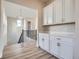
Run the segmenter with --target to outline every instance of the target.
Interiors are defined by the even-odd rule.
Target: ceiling
[[[49,1],[50,0],[39,0],[44,3],[45,3]]]
[[[29,7],[36,8],[40,7],[40,5],[42,5],[48,1],[50,0],[5,0],[7,1],[15,3]]]
[[[40,8],[38,7],[43,6],[47,5],[48,1],[49,2],[53,0],[5,0],[8,1],[22,5],[33,8]]]
[[[50,0],[38,0],[36,1],[40,1],[44,3]],[[11,0],[6,0],[9,1],[13,1]],[[25,1],[27,0],[22,0],[24,1]],[[20,1],[21,1],[21,0],[17,0]],[[34,1],[35,1],[36,0],[34,0]]]

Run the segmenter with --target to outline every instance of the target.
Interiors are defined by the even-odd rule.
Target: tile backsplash
[[[75,31],[75,24],[66,24],[68,25],[63,25],[51,26],[49,27],[49,31],[47,32],[51,33],[56,32],[60,32],[63,33],[61,32],[70,33],[74,33]]]

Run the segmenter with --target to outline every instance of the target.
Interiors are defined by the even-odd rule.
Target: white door
[[[74,8],[75,4],[74,0],[63,0],[63,22],[67,22],[65,23],[70,22],[74,22],[74,12],[75,6]]]
[[[52,35],[50,35],[50,52],[53,56],[54,55],[58,56],[58,45],[57,47],[58,40]]]

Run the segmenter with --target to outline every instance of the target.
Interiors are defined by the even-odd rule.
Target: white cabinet
[[[73,42],[73,38],[65,36],[62,36],[58,35],[60,36],[56,35],[51,35],[40,33],[39,36],[39,46],[46,51],[55,56],[59,58],[60,59],[73,59],[73,44],[74,46]]]
[[[73,59],[73,39],[71,38],[62,37],[58,36],[50,36],[50,52],[51,54],[56,56],[60,58],[61,59]]]
[[[75,22],[74,18],[75,14],[74,16],[75,9],[74,11],[75,7],[74,8],[75,4],[74,0],[55,0],[55,1],[44,8],[44,24],[47,24],[45,25],[50,24],[55,24],[68,23]]]
[[[75,6],[74,8],[75,5],[74,0],[63,0],[63,22],[67,22],[65,23],[70,22],[74,22],[75,21],[74,18],[74,12]]]
[[[49,51],[49,36],[47,34],[44,38],[44,51],[45,49],[48,53]]]
[[[55,16],[54,23],[57,24],[62,23],[62,0],[55,0],[54,5],[54,11],[55,9],[54,13],[55,11],[54,16]]]
[[[65,44],[65,42],[63,43],[59,43],[61,44],[60,49],[60,57],[64,59],[73,59],[73,47],[69,45]]]
[[[48,10],[46,6],[43,10],[43,24],[46,25],[48,24],[48,16],[47,18],[48,14],[47,10]]]
[[[44,41],[43,43],[44,39],[43,37],[40,33],[39,36],[39,44],[40,48],[44,48]]]
[[[62,57],[64,59],[73,59],[73,39],[69,38],[67,38],[61,37],[59,49],[60,51],[60,57]]]
[[[44,49],[45,51],[49,52],[49,35],[47,34],[39,34],[39,44],[40,48]]]
[[[52,12],[54,12],[53,8],[53,4],[52,3],[46,7],[48,7],[48,17],[47,15],[48,19],[48,24],[53,24],[54,17],[54,13]]]
[[[53,55],[58,56],[58,48],[57,44],[58,42],[53,35],[50,35],[50,53]]]
[[[53,24],[54,12],[53,7],[53,3],[50,4],[43,9],[44,13],[43,17],[44,15],[44,25],[51,24]]]

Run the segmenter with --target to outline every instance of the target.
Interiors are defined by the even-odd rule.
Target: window
[[[22,21],[21,20],[17,20],[17,27],[21,27],[22,23]]]

